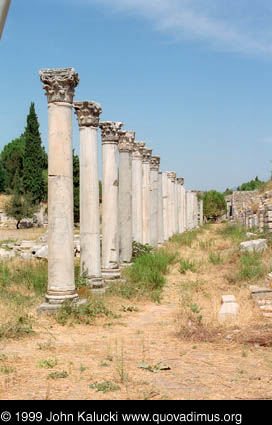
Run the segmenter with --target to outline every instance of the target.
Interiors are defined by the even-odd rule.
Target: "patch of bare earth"
[[[217,224],[199,234],[191,247],[178,248],[181,257],[193,259],[198,263],[197,272],[179,273],[179,263],[171,267],[160,306],[150,302],[122,300],[116,297],[109,302],[121,316],[117,319],[97,319],[94,325],[76,324],[72,326],[57,324],[53,318],[47,317],[38,318],[35,323],[35,335],[19,340],[0,340],[0,399],[117,399],[178,399],[182,400],[197,399],[263,399],[272,398],[272,350],[271,346],[272,324],[264,320],[250,299],[248,285],[239,286],[230,284],[225,275],[238,266],[229,241],[225,241],[216,234]],[[236,323],[218,324],[216,317],[220,307],[221,294],[235,294],[241,308]],[[209,253],[200,242],[212,241],[213,249],[225,256],[222,264],[214,265],[209,262]],[[109,382],[115,386],[115,391],[103,392],[96,389],[104,382]],[[49,359],[58,362],[51,370],[40,366]],[[138,307],[138,311],[120,311],[122,305]],[[57,379],[49,378],[53,371],[62,373]],[[161,363],[165,366],[160,370]]]

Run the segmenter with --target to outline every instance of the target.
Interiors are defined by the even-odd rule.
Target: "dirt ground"
[[[212,229],[200,235],[192,247],[182,247],[178,249],[182,257],[199,259],[201,265],[196,276],[191,272],[187,272],[185,276],[179,273],[177,264],[172,267],[168,276],[161,303],[144,302],[123,300],[123,305],[139,311],[120,311],[120,299],[118,309],[121,317],[117,319],[97,319],[95,325],[76,324],[72,326],[61,326],[52,318],[43,316],[37,319],[34,326],[35,335],[19,340],[0,340],[0,399],[25,400],[96,400],[101,399],[112,400],[170,399],[174,400],[229,399],[272,399],[272,347],[256,343],[247,336],[251,333],[259,335],[258,327],[271,329],[271,321],[263,319],[249,297],[249,289],[244,287],[229,287],[225,277],[227,267],[236,267],[229,258],[230,243],[216,237],[214,225]],[[205,289],[196,293],[197,303],[201,308],[204,329],[212,331],[213,338],[185,338],[181,332],[182,324],[189,329],[193,325],[183,313],[182,292],[181,286],[184,279],[203,279]],[[220,306],[220,294],[234,293],[241,307],[237,321],[222,326],[216,323],[216,314]],[[224,265],[212,265],[207,262],[207,252],[199,247],[199,241],[214,241],[217,250],[226,255]],[[64,375],[57,380],[48,376],[56,371]],[[56,363],[53,368],[40,367],[50,360]]]

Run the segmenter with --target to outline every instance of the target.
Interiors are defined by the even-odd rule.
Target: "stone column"
[[[101,105],[95,102],[83,101],[85,102],[73,102],[79,125],[80,135],[80,266],[81,274],[87,277],[91,288],[95,292],[105,292],[105,286],[101,274],[100,243],[100,224],[99,201],[98,155],[97,148],[97,135],[99,124],[99,118],[102,111]]]
[[[172,172],[167,172],[167,181],[168,201],[168,239],[172,237],[174,233],[173,228],[173,219],[172,221],[173,213],[172,211],[173,203],[172,178]]]
[[[135,142],[132,154],[132,236],[133,240],[139,243],[143,244],[143,206],[142,193],[143,195],[142,184],[143,179],[142,175],[143,171],[142,172],[143,151],[145,146],[145,142]]]
[[[163,244],[164,240],[164,231],[163,212],[163,204],[162,185],[162,172],[163,171],[159,170],[158,175],[158,244]]]
[[[72,109],[74,90],[79,81],[78,75],[72,67],[67,69],[44,69],[40,71],[40,78],[44,85],[48,101],[48,197],[48,290],[45,303],[38,308],[38,313],[45,311],[56,311],[65,300],[78,300],[78,295],[75,288],[74,273],[74,246],[73,242],[74,236],[73,205],[73,165],[72,142]]]
[[[152,153],[152,149],[146,147],[143,152],[143,244],[150,244],[150,160]]]
[[[166,172],[165,172],[163,173],[162,174],[162,189],[163,209],[163,237],[164,241],[167,241],[169,237],[168,228],[168,177]]]
[[[151,246],[155,247],[158,243],[158,174],[160,161],[160,157],[152,156],[150,160],[150,183],[151,187],[150,200],[150,242]]]
[[[202,226],[203,226],[203,201],[204,200],[200,199],[199,204],[199,225]]]
[[[172,214],[172,226],[173,234],[174,236],[177,232],[176,223],[176,193],[175,188],[176,190],[176,174],[177,173],[173,172],[171,174],[171,184],[172,200],[172,204],[171,208]]]
[[[120,162],[119,169],[119,245],[120,264],[124,266],[131,263],[132,255],[132,173],[131,154],[134,146],[135,138],[135,132],[131,131],[119,131],[119,143],[118,145]]]
[[[102,236],[102,277],[108,280],[116,279],[120,278],[119,259],[119,234],[118,201],[118,151],[119,131],[123,124],[119,122],[103,122],[99,125],[102,131],[102,185]]]
[[[175,180],[175,186],[174,190],[175,196],[174,200],[175,204],[175,224],[176,234],[178,234],[180,233],[179,228],[179,186],[177,182],[177,177]]]
[[[177,185],[178,191],[177,189],[178,197],[178,226],[179,234],[183,233],[183,221],[182,202],[182,178],[177,178]]]
[[[4,28],[5,23],[9,8],[11,0],[2,0],[0,3],[0,38],[1,40],[3,30]]]

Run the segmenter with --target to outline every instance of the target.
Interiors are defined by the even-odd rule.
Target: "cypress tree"
[[[23,183],[25,192],[31,194],[32,198],[34,202],[40,202],[45,197],[45,191],[43,173],[45,159],[44,158],[44,150],[42,146],[38,120],[35,110],[34,101],[31,104],[29,113],[27,117],[27,124],[24,135],[25,137],[25,149],[23,165],[24,170]]]

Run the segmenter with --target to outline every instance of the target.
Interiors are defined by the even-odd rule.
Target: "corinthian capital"
[[[177,178],[177,183],[181,185],[184,185],[184,178]]]
[[[79,127],[98,127],[99,125],[99,119],[101,112],[102,114],[102,109],[101,105],[95,102],[91,101],[83,101],[81,102],[77,101],[73,104],[75,111],[75,113],[77,116]]]
[[[158,156],[151,156],[150,161],[150,169],[153,170],[158,171],[159,169],[160,161],[160,157]]]
[[[135,142],[133,147],[132,156],[133,159],[137,159],[142,160],[143,158],[143,152],[145,148],[145,143],[143,142]]]
[[[176,173],[174,172],[167,172],[167,175],[171,180],[173,182],[177,181],[176,180]]]
[[[134,146],[135,136],[135,132],[131,131],[119,131],[119,142],[118,146],[119,152],[132,152]]]
[[[102,132],[102,144],[111,143],[117,144],[119,140],[119,132],[124,123],[120,122],[117,122],[108,121],[100,123],[100,127]]]
[[[73,103],[73,99],[75,88],[79,84],[79,79],[78,75],[73,68],[66,68],[64,69],[43,69],[39,72],[40,80],[44,83],[43,88],[45,89],[46,93],[45,93],[48,99],[48,103],[57,102]]]
[[[148,163],[150,163],[150,159],[152,155],[152,148],[144,148],[143,153],[143,162]]]

